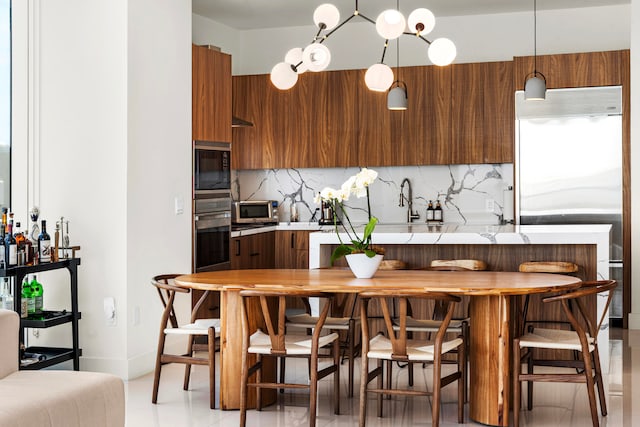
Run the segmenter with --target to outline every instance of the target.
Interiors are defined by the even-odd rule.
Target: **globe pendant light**
[[[425,8],[418,8],[411,12],[407,20],[407,24],[410,31],[416,34],[417,36],[429,34],[433,30],[435,26],[435,17],[433,13],[429,10]]]
[[[394,79],[393,72],[389,66],[381,63],[377,63],[368,68],[365,74],[365,82],[368,88],[373,91],[384,92],[388,90],[392,84]]]
[[[328,48],[322,44],[318,43],[312,43],[303,50],[302,57],[303,62],[309,71],[316,72],[322,71],[328,67],[331,59],[331,54]]]
[[[379,14],[376,20],[370,18],[360,11],[358,7],[358,0],[355,0],[355,7],[352,13],[341,21],[339,8],[330,3],[322,3],[314,10],[313,21],[316,27],[316,33],[310,43],[304,48],[292,48],[286,54],[283,62],[277,64],[272,68],[271,80],[276,87],[283,90],[293,87],[296,83],[299,75],[307,71],[318,72],[327,69],[331,61],[331,52],[325,42],[336,32],[353,19],[360,18],[374,25],[379,35],[385,39],[385,51],[389,40],[396,39],[403,35],[411,35],[429,45],[428,54],[429,59],[436,65],[449,65],[454,59],[456,55],[455,44],[446,38],[440,38],[432,41],[424,37],[435,28],[435,18],[432,12],[425,8],[418,8],[412,11],[406,20],[400,9],[400,1],[396,0],[396,9],[388,9]],[[368,68],[365,75],[365,83],[370,90],[392,93],[394,82],[393,71],[384,62],[384,50],[382,60]],[[404,91],[404,97],[398,96],[406,102],[406,86],[393,91],[394,94]],[[391,95],[392,99],[397,95]]]
[[[433,41],[430,45],[428,49],[428,56],[431,62],[435,65],[442,66],[446,66],[451,64],[455,58],[457,53],[455,45],[452,41],[446,38],[438,38]]]
[[[292,65],[286,62],[280,62],[273,67],[270,76],[271,81],[275,87],[281,90],[285,90],[289,89],[295,85],[298,79],[298,74],[293,70]]]
[[[541,72],[537,71],[537,31],[536,0],[534,0],[534,71],[525,76],[524,95],[525,100],[544,100],[546,97],[546,78]]]
[[[339,22],[340,18],[340,14],[338,8],[332,4],[326,3],[322,4],[315,9],[313,16],[314,23],[321,29],[330,30],[334,28]]]
[[[284,58],[284,62],[291,64],[294,68],[297,74],[301,74],[307,71],[307,66],[303,63],[302,56],[303,52],[302,48],[293,48],[288,51]]]
[[[398,10],[390,9],[382,12],[376,20],[376,29],[379,35],[388,40],[395,39],[402,35],[406,26],[406,22],[404,17]]]

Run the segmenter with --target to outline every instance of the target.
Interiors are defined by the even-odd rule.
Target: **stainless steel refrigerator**
[[[522,92],[516,92],[516,211],[519,224],[612,224],[610,251],[610,278],[619,280],[610,309],[610,319],[616,324],[621,322],[623,316],[622,251],[622,95],[620,86],[548,90],[546,101],[525,101]]]

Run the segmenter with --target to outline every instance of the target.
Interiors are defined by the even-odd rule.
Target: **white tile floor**
[[[189,391],[182,391],[183,366],[179,365],[167,365],[163,370],[157,406],[151,403],[152,373],[127,382],[127,427],[189,427],[238,426],[239,411],[210,410],[208,404],[208,391],[206,367],[193,367],[192,383]],[[610,348],[611,360],[610,371],[606,378],[609,416],[601,418],[601,426],[640,426],[640,399],[638,392],[640,373],[640,331],[613,331]],[[585,385],[539,383],[535,385],[534,408],[531,412],[523,410],[521,417],[521,426],[591,426]],[[367,426],[376,427],[431,426],[430,403],[426,398],[397,397],[386,403],[384,418],[377,418],[375,398],[371,396]],[[254,410],[248,411],[247,426],[289,427],[308,425],[307,394],[303,391],[289,391],[279,397],[279,402],[258,412]],[[341,398],[341,416],[333,415],[330,396],[333,389],[331,376],[320,381],[317,426],[353,426],[358,424],[359,395],[352,398],[346,397],[347,363],[342,366],[341,380],[345,394]],[[445,388],[440,425],[445,426],[479,426],[465,417],[466,424],[456,424],[455,383]],[[287,361],[287,381],[306,376],[306,361]],[[431,376],[431,370],[416,369],[416,385],[424,386],[427,377]],[[394,369],[395,381],[406,381],[406,369]]]

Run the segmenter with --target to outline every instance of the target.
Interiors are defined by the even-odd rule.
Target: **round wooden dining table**
[[[220,408],[225,409],[239,409],[242,341],[240,301],[239,290],[260,288],[269,289],[311,290],[338,293],[356,293],[373,290],[392,293],[407,292],[442,292],[470,296],[469,412],[471,420],[488,425],[507,426],[509,422],[510,394],[510,354],[512,335],[512,296],[560,291],[576,288],[581,282],[579,278],[555,274],[483,271],[479,272],[408,270],[378,271],[372,279],[357,279],[348,269],[263,269],[259,270],[231,270],[197,273],[176,277],[176,283],[181,286],[199,290],[220,291],[221,342],[220,351]]]

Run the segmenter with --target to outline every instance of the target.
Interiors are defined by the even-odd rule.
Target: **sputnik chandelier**
[[[451,64],[456,57],[456,48],[453,42],[446,38],[438,38],[432,41],[424,37],[432,31],[435,26],[435,17],[431,11],[425,8],[415,9],[406,19],[398,9],[388,9],[379,14],[375,21],[360,13],[357,0],[355,0],[355,11],[341,23],[339,10],[332,4],[326,3],[319,6],[314,10],[313,19],[318,30],[311,43],[304,48],[293,48],[286,53],[284,60],[273,67],[270,77],[272,82],[278,89],[285,90],[292,88],[298,80],[298,75],[308,71],[317,72],[325,70],[331,61],[331,52],[324,43],[328,38],[345,24],[357,16],[375,25],[377,32],[384,40],[384,45],[382,57],[379,63],[374,64],[368,68],[365,74],[365,82],[368,88],[373,91],[385,92],[393,85],[403,83],[395,80],[392,69],[384,63],[385,55],[389,40],[397,39],[402,35],[412,35],[424,41],[429,45],[427,53],[430,60],[434,65],[443,66]]]

